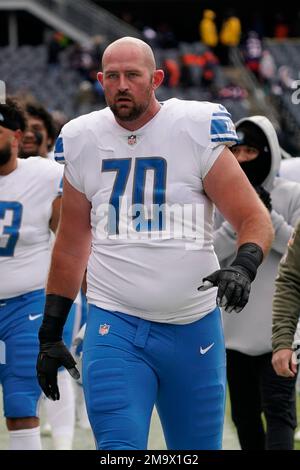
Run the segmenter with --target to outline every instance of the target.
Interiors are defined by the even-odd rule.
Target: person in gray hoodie
[[[262,116],[246,117],[237,122],[236,127],[239,140],[239,144],[231,148],[251,183],[270,212],[275,234],[275,238],[271,249],[264,261],[252,286],[249,302],[240,314],[223,312],[224,328],[227,356],[227,374],[231,403],[232,418],[237,430],[242,449],[293,449],[294,439],[294,430],[296,426],[295,378],[278,377],[271,364],[272,354],[271,338],[272,334],[272,301],[275,288],[275,280],[280,260],[285,251],[294,227],[300,218],[300,184],[276,176],[280,167],[281,153],[275,129],[269,120]],[[236,254],[236,235],[230,224],[217,212],[215,222],[214,247],[220,263],[222,267],[228,266]],[[264,429],[261,414],[264,413],[266,421],[266,433]]]

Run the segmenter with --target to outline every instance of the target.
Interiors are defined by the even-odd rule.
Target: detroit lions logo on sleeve
[[[64,164],[65,163],[64,152],[63,140],[61,134],[57,139],[55,145],[54,153],[55,161],[59,163]]]
[[[235,145],[238,141],[238,137],[237,137],[234,125],[231,119],[231,114],[220,104],[218,111],[212,113],[210,133],[211,142],[217,142],[224,143],[230,145]]]

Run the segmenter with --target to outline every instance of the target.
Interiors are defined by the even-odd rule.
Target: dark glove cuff
[[[43,321],[39,331],[39,337],[40,343],[45,343],[61,341],[62,339],[63,328],[67,318],[70,309],[73,303],[73,300],[59,295],[53,294],[46,294],[46,300]]]
[[[261,248],[257,244],[253,243],[245,243],[239,247],[236,257],[230,266],[239,266],[247,272],[250,278],[251,282],[255,279],[257,270],[263,259],[263,252]]]

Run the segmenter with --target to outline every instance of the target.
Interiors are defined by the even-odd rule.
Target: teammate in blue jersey
[[[98,449],[146,449],[153,405],[157,405],[168,449],[221,449],[225,399],[225,352],[219,304],[229,310],[241,310],[247,302],[251,283],[261,262],[271,243],[273,234],[269,214],[257,196],[228,147],[236,142],[235,130],[227,110],[218,104],[171,99],[163,103],[157,101],[155,91],[163,81],[163,70],[157,70],[152,50],[145,42],[132,38],[122,38],[109,45],[103,54],[102,69],[98,76],[104,90],[108,107],[76,119],[65,125],[57,142],[58,160],[66,162],[61,222],[53,252],[48,284],[44,320],[39,332],[40,348],[37,364],[38,380],[46,395],[56,400],[60,397],[56,379],[58,367],[63,364],[74,377],[79,377],[75,362],[62,341],[63,326],[82,280],[87,263],[87,294],[89,310],[83,348],[83,383],[88,412]],[[238,235],[238,252],[230,268],[220,270],[213,246],[213,202],[233,225]]]
[[[4,408],[9,436],[9,449],[41,449],[37,404],[41,393],[35,374],[35,359],[38,349],[37,333],[42,320],[45,297],[44,288],[50,260],[51,248],[51,233],[56,230],[60,213],[62,168],[55,163],[39,157],[35,157],[24,160],[17,157],[26,121],[23,113],[13,101],[8,100],[6,104],[0,104],[0,280],[0,337],[2,354],[0,361],[0,380],[3,388]]]

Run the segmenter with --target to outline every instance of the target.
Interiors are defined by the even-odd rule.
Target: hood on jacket
[[[235,125],[240,144],[248,145],[257,148],[259,151],[257,158],[248,162],[244,162],[240,164],[245,173],[253,186],[262,185],[267,191],[271,191],[273,187],[274,177],[278,174],[281,160],[281,151],[275,129],[269,119],[263,116],[254,116],[240,119]]]

